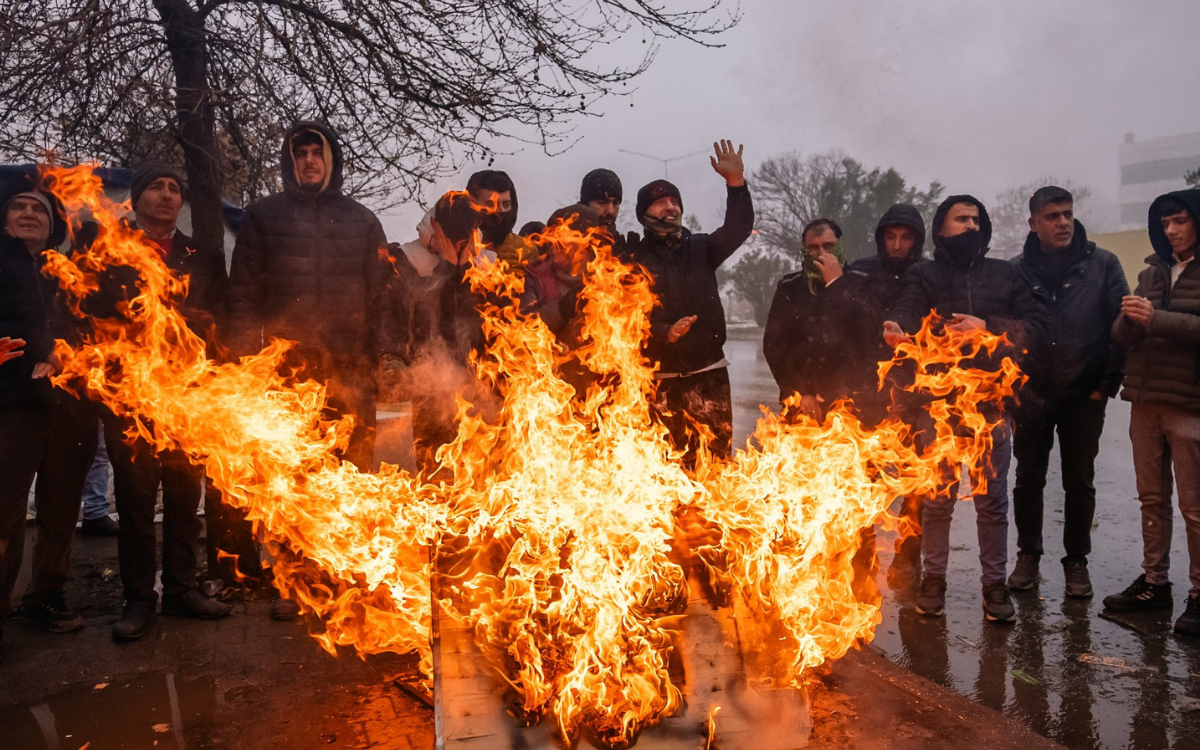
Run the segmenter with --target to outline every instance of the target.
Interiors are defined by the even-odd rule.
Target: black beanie
[[[182,193],[184,185],[183,179],[179,171],[161,162],[151,161],[142,164],[133,170],[131,186],[131,206],[135,209],[141,194],[156,180],[162,178],[169,178],[176,181]]]
[[[623,190],[621,181],[617,174],[610,170],[602,168],[598,168],[591,171],[584,176],[581,186],[579,203],[586,204],[598,200],[614,199],[619,202],[623,200]]]
[[[674,197],[678,202],[682,211],[683,203],[679,189],[672,183],[663,179],[651,182],[640,189],[638,193],[635,213],[637,218],[641,219],[652,204],[661,198]]]

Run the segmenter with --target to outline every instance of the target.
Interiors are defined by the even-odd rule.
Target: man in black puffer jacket
[[[1200,268],[1195,257],[1200,248],[1200,188],[1161,195],[1150,206],[1148,220],[1149,237],[1155,252],[1145,260],[1149,266],[1140,273],[1135,294],[1122,299],[1121,313],[1113,327],[1113,337],[1128,350],[1121,398],[1131,402],[1130,433],[1142,520],[1143,574],[1122,592],[1104,598],[1104,608],[1117,611],[1173,608],[1172,586],[1169,577],[1173,520],[1172,495],[1177,494],[1180,513],[1184,521],[1189,561],[1189,593],[1183,613],[1173,626],[1176,633],[1200,637]]]
[[[73,339],[77,331],[62,300],[58,298],[56,282],[43,274],[46,254],[63,242],[67,230],[57,202],[48,194],[35,188],[31,181],[22,180],[20,185],[7,185],[0,198],[0,340],[8,339],[7,355],[0,357],[0,645],[23,555],[28,494],[36,473],[37,535],[30,586],[23,602],[27,621],[56,634],[82,629],[82,619],[65,604],[63,590],[68,578],[71,549],[87,471],[96,449],[97,433],[94,407],[63,390],[51,387],[50,378],[59,368],[52,354],[55,338]]]
[[[856,330],[867,329],[870,333],[847,350],[855,355],[856,381],[867,383],[855,396],[855,402],[862,419],[868,423],[877,423],[890,413],[914,425],[924,421],[916,404],[900,397],[894,404],[892,388],[878,388],[878,363],[892,358],[892,350],[877,334],[901,295],[904,274],[921,259],[927,235],[924,219],[916,206],[895,203],[878,221],[875,236],[877,255],[856,260],[847,267],[843,276],[830,287],[854,303],[851,314]],[[911,521],[904,536],[897,544],[892,562],[887,571],[888,585],[894,589],[911,588],[918,583],[921,575],[919,519],[919,499],[905,497],[900,514]]]
[[[1067,597],[1089,598],[1093,595],[1087,565],[1095,506],[1094,467],[1104,423],[1106,401],[1118,393],[1125,356],[1110,334],[1129,286],[1118,257],[1088,241],[1083,225],[1073,217],[1073,195],[1061,187],[1049,186],[1037,190],[1029,201],[1031,230],[1022,255],[1014,260],[1036,300],[1049,312],[1049,331],[1025,360],[1030,379],[1015,414],[1013,453],[1017,463],[1012,509],[1018,532],[1018,559],[1007,585],[1014,590],[1031,590],[1039,580],[1039,564],[1042,553],[1043,495],[1055,429],[1058,433],[1065,495],[1063,541],[1066,556],[1062,559]]]
[[[923,318],[931,311],[948,320],[947,326],[957,330],[984,329],[997,334],[1006,334],[1018,351],[1032,344],[1045,328],[1045,314],[1035,302],[1017,268],[1004,261],[986,258],[992,227],[984,205],[970,195],[951,196],[938,207],[933,223],[935,259],[916,263],[905,276],[900,296],[884,325],[884,339],[892,347],[920,328]],[[1009,621],[1016,615],[1006,584],[1008,511],[1007,477],[1011,456],[1011,430],[1006,416],[992,434],[993,446],[984,469],[987,480],[987,492],[973,497],[976,512],[984,612],[988,621]],[[928,616],[941,616],[944,612],[950,524],[957,496],[957,483],[945,495],[926,501],[922,510],[923,524],[922,553],[925,573],[917,603],[917,611]]]
[[[708,427],[715,437],[710,449],[719,456],[732,453],[732,400],[723,348],[726,338],[725,317],[715,270],[743,244],[753,231],[754,211],[749,191],[745,182],[741,146],[736,151],[728,140],[714,145],[713,167],[727,182],[727,202],[725,224],[710,235],[692,233],[682,225],[683,209],[679,189],[665,179],[651,182],[638,192],[636,214],[646,230],[642,236],[630,232],[622,260],[640,265],[651,279],[658,303],[650,314],[651,333],[644,353],[658,368],[659,389],[652,409],[667,427],[675,446],[693,455],[697,445],[691,421]]]
[[[227,342],[235,354],[255,353],[272,337],[296,341],[291,364],[302,364],[302,376],[329,383],[331,411],[354,416],[356,424],[345,458],[364,470],[371,470],[374,439],[376,391],[374,372],[378,352],[377,335],[386,265],[380,255],[387,242],[380,221],[370,210],[342,193],[344,161],[336,135],[326,125],[301,122],[289,131],[283,141],[281,172],[285,191],[260,200],[246,210],[235,245],[230,270]]]

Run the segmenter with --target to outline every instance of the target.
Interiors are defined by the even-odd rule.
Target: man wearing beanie
[[[202,595],[197,583],[197,545],[202,526],[196,515],[202,495],[203,471],[178,451],[157,452],[146,440],[125,437],[134,429],[132,420],[101,407],[105,443],[113,471],[114,494],[119,520],[118,551],[125,604],[111,634],[118,643],[138,640],[154,625],[159,598],[155,580],[162,580],[162,614],[217,620],[230,612],[230,605]],[[148,245],[158,252],[174,275],[189,278],[188,294],[179,307],[193,332],[212,345],[214,341],[216,314],[223,304],[227,283],[224,252],[199,248],[177,226],[183,203],[184,181],[179,171],[168,165],[151,161],[135,168],[131,185],[132,226],[143,232]],[[107,269],[97,293],[88,302],[87,312],[94,318],[122,319],[122,307],[138,294],[138,276],[130,267],[120,266]],[[163,509],[161,568],[158,559],[155,511],[160,483]]]
[[[993,228],[984,205],[971,195],[951,196],[939,206],[933,220],[934,260],[915,263],[904,277],[900,295],[883,326],[884,340],[893,347],[918,330],[931,310],[946,320],[947,329],[964,331],[985,329],[995,334],[1006,334],[1014,349],[1005,353],[1013,355],[1032,347],[1046,329],[1045,314],[1033,298],[1018,269],[1003,260],[986,258]],[[1011,459],[1011,426],[1007,413],[991,413],[988,418],[999,423],[992,436],[993,445],[982,469],[987,481],[986,493],[974,495],[985,618],[991,622],[1006,622],[1016,617],[1006,582],[1008,518],[1007,476]],[[924,575],[917,601],[917,612],[930,617],[942,616],[944,611],[951,517],[957,503],[957,482],[944,495],[926,500],[922,511],[923,525],[922,548]]]
[[[73,339],[76,333],[65,304],[57,295],[56,282],[42,272],[46,255],[63,242],[67,228],[56,203],[45,192],[35,189],[32,179],[24,177],[5,187],[0,195],[0,341],[8,341],[0,358],[0,650],[3,646],[4,622],[12,608],[12,595],[22,561],[26,532],[27,498],[36,473],[37,530],[29,588],[22,602],[27,622],[53,633],[69,633],[83,628],[82,618],[65,604],[64,592],[85,477],[95,451],[97,434],[95,412],[90,403],[51,386],[50,378],[59,370],[52,353],[55,338]]]
[[[655,180],[639,190],[635,215],[644,228],[643,235],[629,234],[624,259],[640,265],[651,279],[658,302],[650,315],[651,333],[644,352],[657,369],[658,393],[652,408],[669,431],[675,447],[686,450],[690,464],[700,443],[692,422],[709,427],[715,437],[710,449],[718,455],[729,456],[732,450],[732,406],[728,374],[723,349],[726,338],[725,316],[715,270],[743,244],[753,230],[754,214],[750,193],[745,182],[741,145],[735,150],[729,140],[714,144],[715,156],[710,159],[714,169],[727,183],[727,205],[724,225],[711,234],[693,234],[683,226],[682,198],[677,187],[665,180]]]

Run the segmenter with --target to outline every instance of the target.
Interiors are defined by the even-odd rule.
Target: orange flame
[[[756,636],[778,684],[801,685],[812,668],[842,655],[879,622],[879,601],[858,601],[851,589],[851,562],[862,528],[894,521],[887,510],[898,497],[932,494],[948,486],[962,461],[975,463],[990,449],[990,422],[978,407],[1002,402],[1021,376],[1009,358],[994,372],[955,366],[997,349],[1003,340],[985,333],[935,335],[929,323],[896,357],[915,372],[911,390],[926,393],[937,439],[925,452],[913,449],[910,427],[893,421],[867,431],[843,402],[820,425],[806,418],[791,424],[765,413],[751,444],[727,462],[703,454],[694,472],[685,471],[647,405],[654,388],[653,369],[641,354],[655,297],[646,276],[614,258],[600,231],[555,224],[541,238],[567,247],[584,270],[582,343],[571,355],[595,376],[581,395],[561,377],[568,354],[539,318],[523,316],[512,302],[523,284],[503,263],[477,262],[467,275],[475,289],[503,302],[483,309],[489,350],[474,361],[477,377],[500,395],[499,414],[487,420],[460,399],[458,437],[438,452],[444,479],[435,483],[390,467],[368,475],[334,457],[351,432],[349,420],[323,421],[324,388],[315,382],[289,383],[276,373],[289,344],[277,341],[232,365],[212,362],[175,307],[187,281],[173,277],[139,232],[122,223],[88,167],[48,170],[56,193],[71,212],[87,207],[101,224],[97,242],[81,258],[50,257],[48,268],[77,302],[97,288],[97,273],[111,265],[131,265],[142,279],[124,325],[99,322],[84,346],[56,345],[65,370],[55,383],[78,390],[135,419],[134,431],[161,448],[178,448],[206,469],[229,503],[244,509],[274,554],[275,582],[324,628],[314,636],[332,653],[342,644],[360,653],[420,651],[428,668],[431,602],[473,628],[478,645],[516,692],[528,721],[551,716],[567,740],[586,726],[605,742],[627,745],[642,728],[678,709],[682,695],[667,671],[676,633],[671,624],[688,597],[684,565],[707,569],[720,595],[746,606],[762,629]]]

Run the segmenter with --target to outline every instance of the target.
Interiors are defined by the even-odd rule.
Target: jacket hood
[[[935,256],[942,255],[949,257],[949,253],[945,248],[945,238],[941,236],[941,230],[951,207],[960,203],[967,203],[975,206],[979,209],[980,221],[980,230],[983,240],[983,248],[977,257],[982,257],[987,254],[992,236],[993,226],[986,208],[983,203],[973,196],[967,194],[950,196],[939,205],[936,211],[931,228],[935,250]]]
[[[1165,231],[1161,225],[1161,204],[1168,199],[1172,199],[1182,204],[1187,210],[1200,231],[1200,189],[1188,189],[1164,194],[1155,199],[1149,208],[1148,217],[1148,229],[1150,240],[1156,254],[1170,264],[1174,263],[1174,253]]]
[[[1039,238],[1036,233],[1030,232],[1027,236],[1022,255],[1027,260],[1037,259],[1044,255]],[[1071,252],[1085,248],[1090,244],[1085,227],[1077,218],[1074,222],[1074,233],[1071,244],[1066,252]]]
[[[281,148],[281,175],[286,191],[302,191],[296,172],[291,143],[295,137],[306,131],[314,132],[323,140],[327,171],[327,182],[319,194],[335,195],[341,192],[344,180],[344,156],[336,133],[326,125],[316,122],[299,122],[288,131],[283,140]]]
[[[918,209],[908,204],[895,204],[888,209],[878,222],[875,234],[875,238],[878,257],[885,268],[900,271],[920,259],[926,239],[926,229],[923,217]],[[887,252],[884,242],[885,229],[894,226],[911,227],[917,234],[918,240],[910,254],[905,259],[894,259]]]
[[[465,190],[478,201],[480,190],[490,190],[498,193],[509,192],[511,197],[511,208],[508,212],[484,215],[483,222],[479,228],[484,243],[496,247],[502,245],[513,232],[517,222],[519,210],[518,194],[514,183],[507,173],[499,170],[482,170],[471,175]]]

